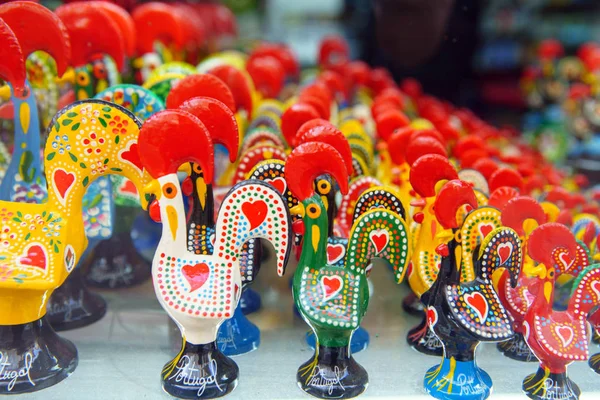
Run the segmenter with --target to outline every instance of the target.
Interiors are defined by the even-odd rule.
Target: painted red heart
[[[129,193],[135,195],[139,194],[138,193],[137,189],[133,183],[133,182],[128,179],[126,179],[120,190],[123,193]]]
[[[437,312],[433,307],[429,307],[427,310],[427,319],[428,325],[429,327],[433,327],[437,322],[438,318]]]
[[[564,348],[566,348],[570,345],[573,340],[575,335],[572,327],[568,326],[555,326],[554,329],[557,335],[561,341]]]
[[[210,269],[208,265],[204,263],[201,263],[193,265],[186,265],[182,267],[182,273],[190,285],[190,292],[194,291],[203,286],[203,285],[207,280],[210,274]]]
[[[242,211],[250,223],[250,231],[261,225],[265,219],[268,211],[268,207],[265,201],[261,200],[257,200],[253,202],[246,202],[242,204]]]
[[[479,225],[479,230],[482,238],[486,238],[489,233],[493,230],[494,226],[491,224],[483,224],[483,223]]]
[[[47,259],[45,249],[41,246],[36,244],[29,247],[25,253],[19,258],[19,263],[23,265],[40,268],[40,269],[45,270],[47,265]]]
[[[377,254],[381,253],[387,246],[389,242],[389,234],[387,230],[383,229],[378,229],[380,230],[375,230],[370,232],[369,237],[371,241],[375,247]]]
[[[124,151],[120,154],[120,158],[125,161],[127,161],[135,166],[138,170],[143,171],[143,166],[140,159],[137,143],[133,143],[128,149]]]
[[[278,178],[264,180],[268,183],[271,184],[280,194],[284,195],[287,188],[286,180],[281,177],[276,177]]]
[[[345,246],[341,244],[328,244],[327,249],[327,258],[328,264],[332,265],[339,261],[344,257],[345,253]]]
[[[497,253],[500,259],[500,264],[498,265],[502,265],[507,262],[511,255],[513,250],[513,246],[511,242],[507,242],[499,245],[497,249]]]
[[[562,265],[563,269],[563,272],[567,272],[574,264],[574,259],[570,257],[570,255],[566,252],[560,252],[558,256],[559,260]]]
[[[62,169],[55,170],[53,179],[58,192],[62,199],[65,199],[66,194],[73,184],[75,180],[75,174],[67,172]]]
[[[326,301],[334,297],[337,293],[341,291],[343,287],[343,279],[339,276],[335,275],[333,276],[324,276],[321,280],[321,285],[324,293],[323,300]]]
[[[473,292],[465,295],[464,299],[467,305],[472,308],[479,318],[480,323],[484,323],[487,318],[489,307],[489,305],[485,297],[479,292]]]

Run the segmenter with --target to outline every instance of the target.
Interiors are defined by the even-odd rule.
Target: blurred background
[[[536,50],[542,40],[552,38],[561,42],[566,55],[574,54],[580,44],[600,39],[600,2],[596,0],[306,0],[299,1],[284,0],[193,0],[188,2],[223,3],[236,14],[240,39],[239,46],[245,47],[258,40],[285,42],[295,51],[303,67],[315,65],[320,40],[327,34],[342,34],[349,41],[352,58],[362,59],[373,66],[383,66],[389,69],[397,80],[407,77],[415,77],[421,82],[426,92],[466,107],[497,124],[509,123],[519,128],[528,105],[519,84],[525,67],[536,62]],[[118,0],[117,3],[131,9],[139,2],[132,0]],[[414,60],[411,55],[428,46],[430,51]],[[61,1],[41,1],[50,8],[55,8]],[[378,29],[385,25],[385,38],[378,37]],[[377,8],[383,9],[389,16],[377,16]]]

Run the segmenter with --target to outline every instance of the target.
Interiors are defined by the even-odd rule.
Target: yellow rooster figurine
[[[19,377],[12,380],[0,380],[0,393],[19,393],[38,390],[56,383],[68,376],[77,365],[77,351],[72,343],[57,336],[45,320],[46,304],[54,289],[61,285],[79,260],[87,244],[82,216],[82,198],[88,186],[98,177],[110,174],[123,175],[134,183],[140,192],[148,181],[140,162],[137,146],[140,123],[129,111],[114,104],[98,100],[89,100],[75,103],[61,110],[52,121],[44,154],[45,170],[48,187],[47,203],[31,204],[0,201],[0,246],[0,330],[0,355],[5,378],[10,371],[17,371]]]

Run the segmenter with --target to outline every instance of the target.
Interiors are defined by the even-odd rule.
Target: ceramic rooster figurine
[[[293,282],[294,301],[302,316],[314,331],[317,341],[314,357],[299,368],[297,378],[300,388],[307,393],[320,398],[351,398],[363,392],[368,384],[368,374],[351,356],[350,343],[352,334],[359,326],[368,306],[369,294],[367,275],[371,259],[377,257],[387,259],[394,267],[395,277],[399,283],[404,277],[409,255],[407,229],[402,217],[388,210],[374,209],[362,214],[353,225],[346,249],[346,262],[341,267],[327,260],[327,238],[328,226],[327,209],[320,194],[314,192],[314,180],[326,173],[336,179],[342,193],[347,193],[348,176],[343,157],[329,143],[311,142],[299,145],[289,156],[286,163],[286,184],[299,202],[291,211],[302,216],[304,227],[303,248]]]
[[[112,236],[99,242],[91,255],[85,261],[83,268],[86,284],[93,287],[116,289],[137,285],[149,278],[151,273],[150,262],[141,256],[141,252],[136,247],[132,236],[139,237],[138,231],[134,235],[132,228],[136,221],[145,221],[148,217],[146,212],[139,209],[139,195],[130,181],[118,175],[110,175],[113,193],[115,212],[114,232]],[[142,122],[165,108],[161,100],[149,90],[136,85],[128,84],[121,84],[110,87],[99,93],[95,97],[121,106],[129,110]],[[87,219],[88,227],[96,230],[100,225],[98,219],[106,217],[97,214],[98,204],[98,197],[87,200],[93,212]],[[155,223],[155,228],[159,237],[160,227]],[[151,233],[150,228],[143,233]]]
[[[157,197],[150,208],[157,208],[163,225],[163,232],[153,263],[153,276],[155,291],[160,303],[181,330],[183,341],[180,353],[164,367],[162,374],[163,389],[173,396],[184,398],[213,398],[227,394],[236,387],[238,379],[238,366],[216,348],[217,330],[225,319],[232,317],[241,293],[240,261],[244,243],[262,237],[274,244],[278,274],[283,275],[291,244],[289,216],[285,201],[273,187],[261,181],[245,181],[233,187],[223,200],[215,226],[214,252],[210,254],[196,254],[188,249],[186,219],[181,188],[176,173],[180,165],[190,162],[200,166],[205,184],[211,184],[213,176],[213,144],[208,130],[198,118],[184,110],[165,110],[146,120],[140,136],[140,154],[142,162],[155,179],[146,191]],[[205,122],[210,126],[211,120]]]
[[[0,202],[0,213],[3,217],[3,231],[7,236],[0,245],[0,294],[1,303],[0,323],[1,333],[0,352],[8,356],[7,362],[17,370],[27,363],[31,365],[29,376],[20,376],[13,386],[2,380],[0,391],[15,393],[38,390],[56,383],[70,374],[77,364],[76,350],[71,343],[58,337],[45,321],[46,304],[51,294],[65,279],[73,269],[87,247],[82,216],[82,199],[86,189],[96,178],[112,173],[122,174],[129,178],[140,191],[147,182],[137,154],[137,138],[140,127],[137,119],[126,110],[113,104],[96,100],[75,103],[63,109],[54,119],[50,128],[50,136],[45,149],[45,170],[48,183],[47,202],[39,204]],[[99,139],[94,144],[81,141],[81,131],[96,135]],[[114,121],[121,123],[125,128],[116,134],[107,127]],[[13,79],[15,90],[22,90],[23,84]],[[21,332],[29,332],[24,337]]]
[[[540,264],[525,264],[524,273],[533,278],[528,284],[528,289],[533,296],[533,300],[528,308],[523,322],[526,342],[540,362],[537,372],[526,377],[523,383],[523,390],[531,399],[546,399],[550,398],[570,400],[579,399],[580,390],[567,374],[567,366],[575,361],[586,361],[589,356],[588,348],[589,336],[586,320],[590,311],[600,304],[600,266],[596,264],[589,266],[580,273],[573,284],[573,292],[566,311],[553,310],[554,285],[557,276],[565,272],[572,266],[577,250],[577,243],[572,233],[563,224],[549,223],[539,227],[531,233],[528,242],[528,253],[532,260]]]
[[[523,323],[528,309],[534,297],[529,288],[533,278],[527,277],[523,272],[535,263],[528,255],[524,253],[523,268],[519,277],[517,286],[513,288],[510,284],[510,278],[506,271],[499,271],[494,277],[494,284],[502,304],[507,310],[513,321],[513,326],[516,336],[505,342],[498,343],[498,349],[505,355],[510,358],[521,361],[536,361],[535,355],[531,351],[524,338],[525,331]],[[540,204],[530,197],[518,196],[508,201],[502,212],[502,221],[504,225],[513,229],[517,232],[522,242],[525,253],[528,245],[529,235],[534,228],[545,223],[547,218],[545,211]],[[581,272],[583,266],[589,265],[585,248],[577,244],[576,260],[573,264],[573,271]]]
[[[464,398],[466,393],[470,399],[484,400],[490,395],[492,387],[491,377],[475,363],[475,351],[480,342],[496,342],[509,339],[513,334],[509,318],[499,300],[491,282],[492,273],[499,268],[508,269],[514,285],[521,265],[521,249],[517,234],[509,228],[496,228],[486,235],[482,243],[473,249],[472,253],[476,261],[473,267],[473,279],[463,282],[466,267],[462,247],[467,246],[476,246],[477,241],[463,241],[457,233],[460,225],[456,218],[457,212],[465,203],[474,208],[478,205],[471,185],[458,179],[446,183],[439,192],[434,205],[436,218],[443,229],[438,235],[446,239],[450,237],[449,243],[443,243],[435,249],[442,257],[440,268],[434,285],[420,297],[425,305],[429,325],[443,345],[444,353],[442,363],[430,369],[424,379],[425,390],[433,397],[446,400]],[[466,216],[463,227],[477,222],[484,211],[476,208]],[[448,235],[449,228],[455,230]]]
[[[46,183],[41,166],[40,147],[40,121],[36,96],[31,84],[26,80],[24,93],[11,92],[11,106],[14,112],[15,138],[12,158],[0,187],[0,199],[10,201],[20,201],[32,203],[42,202],[46,196],[45,189]],[[45,7],[31,2],[18,1],[0,6],[0,18],[9,25],[19,41],[24,58],[39,50],[47,51],[56,61],[58,75],[62,76],[70,63],[71,51],[69,37],[63,24],[57,16]],[[25,69],[25,65],[13,65],[12,68]],[[45,31],[44,35],[37,34],[39,29]]]
[[[172,5],[158,2],[148,2],[137,7],[132,14],[137,35],[136,47],[138,58],[134,60],[133,65],[136,70],[136,79],[139,84],[146,82],[152,72],[166,62],[171,61],[172,57],[168,47],[173,44],[178,48],[182,48],[185,40],[184,27]]]
[[[71,76],[73,86],[72,101],[90,99],[98,92],[119,81],[118,71],[123,69],[129,39],[120,27],[123,21],[129,18],[127,13],[114,13],[114,7],[119,7],[106,2],[85,2],[87,3],[63,4],[56,9],[55,13],[61,19],[69,34],[72,50],[72,64],[75,72]],[[68,278],[63,285],[54,292],[49,304],[48,317],[54,328],[58,330],[72,329],[88,325],[103,317],[107,308],[106,302],[99,294],[90,292],[84,284],[80,265]],[[114,223],[114,205],[110,177],[104,175],[88,187],[83,200],[84,220],[88,242],[86,253],[79,258],[80,263],[86,259],[98,242],[111,236]],[[80,139],[87,144],[97,143],[96,134]],[[123,129],[123,124],[113,121],[111,130]],[[94,153],[95,149],[88,149],[88,154]]]
[[[229,161],[234,163],[237,158],[239,141],[238,128],[234,114],[236,106],[232,92],[219,78],[209,74],[194,74],[180,81],[171,91],[166,101],[169,108],[178,108],[189,112],[205,122],[214,143],[224,146],[229,154]],[[188,236],[188,249],[196,254],[214,254],[215,214],[215,201],[212,184],[204,182],[201,166],[188,163],[185,167],[189,175],[183,183],[184,194],[190,199],[190,209],[187,222]],[[260,343],[260,331],[244,315],[239,305],[233,317],[225,321],[219,331],[217,343],[221,351],[228,356],[239,355],[257,349]],[[240,263],[243,290],[255,279],[260,269],[260,243],[255,241],[244,243]]]
[[[408,282],[413,292],[420,299],[422,295],[430,289],[437,277],[442,257],[436,252],[436,248],[442,243],[437,235],[443,229],[436,218],[434,206],[436,199],[436,186],[440,181],[458,179],[458,174],[446,157],[436,154],[429,154],[421,157],[415,161],[410,171],[410,181],[414,191],[422,198],[411,201],[411,206],[415,207],[413,218],[415,223],[412,227],[412,267],[409,273]],[[428,326],[428,320],[424,314],[421,323],[407,332],[407,341],[411,347],[424,354],[440,356],[444,353],[441,344]]]

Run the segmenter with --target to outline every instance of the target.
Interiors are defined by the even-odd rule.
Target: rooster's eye
[[[177,194],[177,189],[173,183],[167,183],[167,184],[163,186],[163,193],[165,196],[166,197],[170,199],[174,198]]]
[[[548,273],[548,277],[551,279],[555,278],[554,277],[555,270],[554,272],[554,270],[550,270]]]
[[[315,218],[319,217],[321,213],[321,209],[318,205],[312,204],[306,208],[306,212],[309,217],[314,219]]]
[[[318,183],[318,190],[321,195],[326,195],[330,192],[331,188],[331,185],[328,181],[324,180],[320,180]]]
[[[200,165],[196,164],[193,164],[193,170],[196,174],[200,174],[202,173],[202,169]]]
[[[80,86],[85,86],[89,84],[89,76],[87,72],[81,71],[79,72],[78,72],[76,76],[77,82]]]

